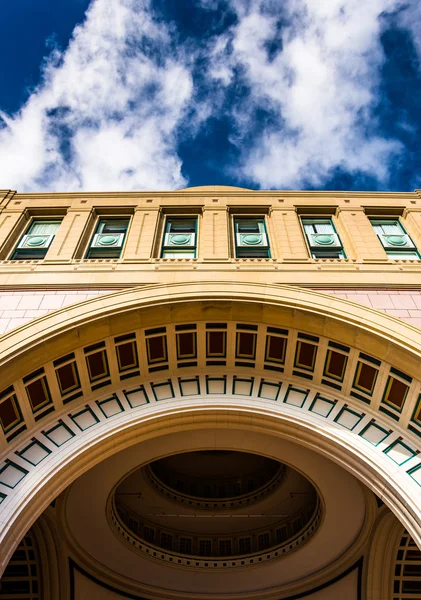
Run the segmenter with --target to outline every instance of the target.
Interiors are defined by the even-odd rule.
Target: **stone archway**
[[[290,287],[213,283],[145,287],[121,292],[55,312],[8,334],[0,342],[0,357],[5,385],[1,399],[16,409],[16,420],[2,438],[2,460],[0,469],[2,569],[21,538],[52,499],[71,482],[106,457],[161,431],[193,430],[211,422],[213,427],[241,426],[244,430],[273,431],[274,435],[293,440],[324,455],[354,474],[386,503],[421,546],[421,472],[418,451],[421,332],[381,313],[320,294]],[[209,351],[210,332],[220,333],[213,342],[220,350],[219,357]]]

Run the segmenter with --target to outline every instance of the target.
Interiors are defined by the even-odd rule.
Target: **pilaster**
[[[69,208],[45,257],[44,262],[59,261],[69,261],[74,257],[83,234],[87,227],[90,219],[93,219],[93,210],[89,208],[74,207],[76,208]]]
[[[409,208],[404,211],[403,218],[405,219],[403,224],[407,233],[408,233],[417,247],[420,252],[421,250],[421,212],[419,208],[413,209]]]
[[[344,231],[346,239],[342,241],[347,249],[347,254],[348,258],[354,258],[358,260],[379,260],[383,261],[388,260],[372,225],[365,212],[363,207],[353,207],[338,207],[337,212],[337,219],[340,226]],[[340,236],[342,231],[339,231]]]
[[[199,235],[200,240],[199,253],[199,257],[208,260],[227,260],[229,257],[229,215],[226,207],[204,206],[203,209]]]
[[[2,210],[0,207],[0,238],[1,242],[0,249],[0,259],[6,259],[8,255],[18,240],[20,235],[23,233],[24,225],[21,227],[17,227],[18,223],[23,219],[25,223],[25,217],[22,209],[6,209]]]
[[[161,212],[159,207],[142,207],[140,206],[135,209],[134,215],[132,218],[127,236],[127,240],[123,254],[123,258],[129,260],[147,260],[151,258],[153,254],[154,241],[157,230],[158,222]]]
[[[272,255],[276,258],[288,260],[305,260],[309,258],[309,255],[302,229],[295,208],[286,208],[273,208],[271,212],[271,219],[270,242],[273,249]]]

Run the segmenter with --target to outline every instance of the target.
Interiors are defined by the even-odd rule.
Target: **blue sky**
[[[0,37],[0,189],[69,191],[175,189],[195,185],[234,185],[260,189],[411,190],[421,187],[421,2],[415,0],[187,0],[17,0],[0,4],[0,20],[6,24]]]

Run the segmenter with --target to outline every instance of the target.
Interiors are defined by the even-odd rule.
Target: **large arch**
[[[103,459],[140,441],[169,432],[217,428],[264,431],[296,442],[326,456],[349,471],[383,499],[421,547],[421,478],[418,424],[420,381],[421,331],[377,311],[319,293],[286,286],[205,282],[142,287],[109,295],[54,312],[2,337],[0,341],[0,360],[4,390],[1,398],[18,408],[16,420],[1,438],[0,489],[0,539],[3,570],[20,539],[46,507],[66,486]],[[225,350],[217,361],[206,355],[208,331],[224,332]],[[130,370],[122,368],[116,346],[133,343],[139,357]],[[71,392],[64,392],[58,371],[69,364],[67,375],[76,368],[77,376]],[[194,343],[184,355],[176,349],[180,333],[189,332]],[[357,386],[362,368],[366,378],[373,380],[371,395]],[[329,371],[333,352],[344,357]],[[152,348],[148,339],[163,338]],[[334,376],[341,364],[343,373],[340,378]],[[271,336],[277,340],[270,351]],[[99,357],[105,372],[99,372]],[[37,404],[31,396],[37,390]],[[88,358],[95,355],[90,367]]]

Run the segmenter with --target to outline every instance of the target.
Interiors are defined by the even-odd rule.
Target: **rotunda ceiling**
[[[303,544],[315,533],[322,516],[322,504],[314,487],[302,474],[282,463],[260,455],[229,450],[207,450],[170,455],[137,469],[119,483],[111,499],[112,522],[120,536],[132,536],[135,548],[154,556],[157,550],[170,551],[174,555],[210,557],[234,557],[255,555],[271,550],[275,557]],[[190,566],[204,566],[193,561]]]
[[[217,500],[232,499],[251,495],[259,489],[271,482],[275,476],[280,476],[283,466],[275,461],[256,455],[241,452],[218,450],[193,452],[170,456],[151,463],[149,467],[151,475],[154,479],[176,492],[205,500]]]
[[[356,479],[326,458],[293,443],[252,431],[203,429],[193,433],[178,432],[145,441],[105,460],[75,481],[59,501],[63,522],[63,537],[77,557],[95,573],[109,569],[132,589],[136,582],[152,597],[223,598],[229,590],[235,599],[247,589],[250,599],[279,597],[279,591],[288,585],[288,593],[302,590],[311,574],[317,574],[317,581],[323,581],[336,572],[339,556],[341,566],[354,563],[371,522],[371,512],[367,513],[367,496]],[[146,473],[155,462],[188,475],[197,475],[201,465],[201,455],[204,450],[203,466],[207,476],[231,476],[236,462],[255,474],[255,466],[279,466],[284,475],[271,493],[253,504],[242,507],[200,507],[187,505],[174,493],[175,498],[166,497],[151,485]],[[215,465],[206,465],[214,457]],[[227,456],[226,467],[222,459]]]

